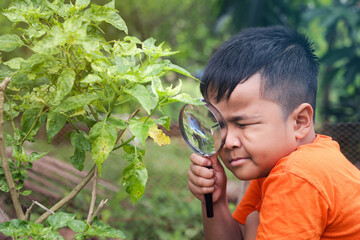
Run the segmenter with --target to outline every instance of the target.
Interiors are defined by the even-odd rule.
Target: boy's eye
[[[218,123],[211,127],[212,128],[216,128],[220,126],[221,129],[225,127],[225,124],[221,122],[219,123]]]

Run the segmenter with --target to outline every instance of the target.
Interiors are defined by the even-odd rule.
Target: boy
[[[223,164],[240,180],[252,180],[243,198],[232,215],[229,210],[226,197],[226,177],[224,169],[215,155],[207,158],[192,154],[188,180],[189,189],[202,203],[204,228],[206,239],[222,240],[227,239],[320,239],[360,239],[360,171],[355,167],[341,154],[338,144],[329,137],[315,134],[313,123],[314,117],[317,87],[318,64],[311,45],[306,38],[296,32],[283,27],[249,28],[223,44],[210,60],[205,70],[200,88],[204,98],[213,104],[222,114],[227,124],[228,132],[224,145],[218,154]],[[213,193],[214,218],[206,218],[204,193]],[[205,168],[212,165],[212,169]]]

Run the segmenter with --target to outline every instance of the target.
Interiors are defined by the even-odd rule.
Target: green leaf
[[[77,170],[82,171],[84,167],[85,157],[85,152],[90,150],[91,149],[91,145],[88,136],[85,132],[81,132],[77,133],[78,132],[73,132],[71,136],[71,143],[74,147],[75,149],[74,155],[70,157],[71,162],[72,164]]]
[[[108,119],[109,123],[113,124],[116,127],[120,129],[126,129],[127,127],[127,122],[119,118],[117,118],[114,116],[110,116]]]
[[[74,83],[75,77],[75,72],[71,69],[64,69],[60,75],[57,81],[57,93],[55,99],[55,101],[60,101],[67,95],[71,92]]]
[[[4,176],[0,176],[3,178],[0,178],[0,190],[4,192],[9,192],[9,188],[6,180]],[[1,233],[1,228],[0,231]]]
[[[48,152],[39,153],[35,152],[32,152],[29,156],[29,162],[32,162],[38,160],[44,156],[48,154]]]
[[[0,36],[0,51],[10,52],[18,47],[22,46],[24,45],[22,41],[18,35],[14,34],[7,34]]]
[[[8,66],[12,69],[20,69],[20,67],[21,63],[25,61],[23,58],[17,57],[16,58],[12,58],[12,59],[6,62],[3,63]]]
[[[118,238],[122,239],[126,238],[126,237],[123,232],[117,229],[113,228],[109,225],[105,223],[100,221],[96,218],[95,219],[93,225],[93,226],[88,229],[85,233],[88,236],[95,236],[113,238]]]
[[[140,84],[136,84],[131,87],[132,88],[125,89],[125,92],[131,95],[136,99],[137,99],[142,106],[146,111],[149,115],[151,111],[151,110],[155,108],[157,103],[152,96],[151,96],[146,87]]]
[[[202,105],[205,103],[201,101],[201,100],[193,98],[188,94],[186,93],[182,93],[175,96],[171,97],[168,99],[168,103],[177,102],[181,102],[194,105]]]
[[[63,128],[66,123],[67,119],[66,116],[58,112],[50,112],[47,119],[46,126],[47,140],[49,144],[51,140],[55,135],[59,133],[59,131]]]
[[[94,101],[100,98],[98,96],[96,93],[84,93],[86,94],[81,94],[66,98],[54,111],[59,112],[66,112],[79,108],[84,107],[90,104]]]
[[[74,220],[76,215],[62,212],[58,212],[54,214],[53,214],[48,217],[46,221],[49,226],[56,230],[60,228],[62,228],[68,226],[68,221]]]
[[[68,37],[69,33],[64,31],[61,27],[62,26],[54,25],[48,33],[39,41],[35,42],[34,46],[31,48],[34,52],[42,54],[50,53],[49,52],[51,48],[51,51],[54,51],[57,46],[60,46],[64,45]]]
[[[46,119],[46,114],[43,114],[39,117],[37,123],[36,120],[38,115],[42,110],[42,108],[38,107],[34,107],[36,108],[30,108],[26,110],[23,114],[21,118],[21,122],[22,130],[24,133],[28,133],[31,129],[31,133],[29,134],[29,138],[30,137],[34,136],[45,121]]]
[[[90,4],[91,0],[76,0],[75,5],[76,6],[80,7],[80,9],[86,8],[89,4]]]
[[[86,157],[85,151],[82,151],[78,149],[75,149],[73,156],[70,157],[70,160],[72,164],[77,170],[82,171],[84,168],[85,157]]]
[[[74,220],[69,219],[71,220],[68,220],[67,225],[68,223],[68,227],[69,227],[74,231],[78,233],[80,232],[84,232],[86,229],[86,223],[84,221],[78,220],[72,219]]]
[[[7,236],[25,237],[29,236],[32,232],[41,232],[45,228],[42,224],[30,222],[18,219],[13,219],[7,222],[0,223],[0,232]]]
[[[146,145],[145,144],[145,140],[147,139],[150,126],[153,124],[151,123],[147,123],[145,124],[141,121],[137,119],[131,119],[129,122],[129,126],[131,131],[134,135],[139,141],[142,146]]]
[[[86,10],[84,14],[84,16],[88,21],[95,22],[106,22],[112,25],[116,28],[120,30],[125,32],[127,35],[128,31],[128,30],[126,25],[124,21],[117,12],[117,10],[112,8],[110,8],[109,9],[110,5],[106,6],[101,6],[93,4],[92,6],[91,4],[91,9]]]
[[[122,175],[122,182],[124,186],[126,191],[130,196],[133,204],[135,204],[140,198],[143,195],[145,188],[146,183],[148,178],[148,174],[145,166],[142,162],[142,161],[137,158],[136,158],[123,170]]]
[[[26,196],[30,195],[32,192],[31,190],[26,190],[22,192],[20,192],[21,195]]]
[[[88,74],[85,78],[80,81],[83,83],[87,83],[89,84],[98,82],[102,82],[102,78],[101,78],[96,74]]]
[[[91,128],[90,133],[89,133],[92,151],[91,150],[92,158],[98,166],[99,172],[101,175],[101,165],[107,158],[110,153],[113,149],[117,139],[117,133],[116,128],[112,125],[107,124],[105,121],[96,124]]]
[[[163,126],[168,130],[170,131],[170,117],[168,116],[163,116],[165,117],[161,117],[160,119],[151,119],[154,123],[159,124]]]
[[[181,67],[177,65],[171,63],[164,69],[168,70],[176,72],[193,79],[198,80],[198,79],[192,76],[188,71]]]
[[[84,132],[83,131],[77,132],[74,131],[71,135],[71,143],[74,147],[75,148],[84,151],[89,151],[91,148],[91,143],[90,143],[88,135]]]

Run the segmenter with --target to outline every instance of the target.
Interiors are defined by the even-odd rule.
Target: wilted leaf
[[[156,124],[153,124],[149,129],[149,135],[157,144],[161,146],[170,144],[170,140],[169,136],[166,135],[162,130],[158,128]]]

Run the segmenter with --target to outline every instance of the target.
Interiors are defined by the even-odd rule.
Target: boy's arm
[[[206,218],[206,209],[205,204],[202,204],[203,216],[203,221],[205,237],[206,240],[216,240],[223,239],[221,240],[232,239],[243,239],[243,233],[241,229],[245,229],[245,227],[236,221],[232,216],[227,204],[217,202],[213,207],[214,211],[214,218]]]
[[[188,183],[189,189],[195,197],[199,199],[201,202],[203,214],[203,221],[205,237],[208,240],[216,240],[220,239],[224,240],[229,239],[244,239],[240,228],[240,224],[233,218],[228,206],[226,191],[226,183],[227,181],[225,171],[221,164],[219,162],[216,155],[209,158],[202,157],[195,154],[192,154],[190,158],[191,162],[190,168],[188,174]],[[213,199],[213,204],[214,218],[207,218],[206,213],[206,208],[204,196],[205,193],[212,193]],[[206,167],[211,165],[212,169]]]
[[[259,212],[257,211],[253,211],[255,212],[250,213],[247,218],[246,221],[243,232],[244,232],[244,239],[247,240],[255,240],[257,235],[257,229],[259,225]]]

